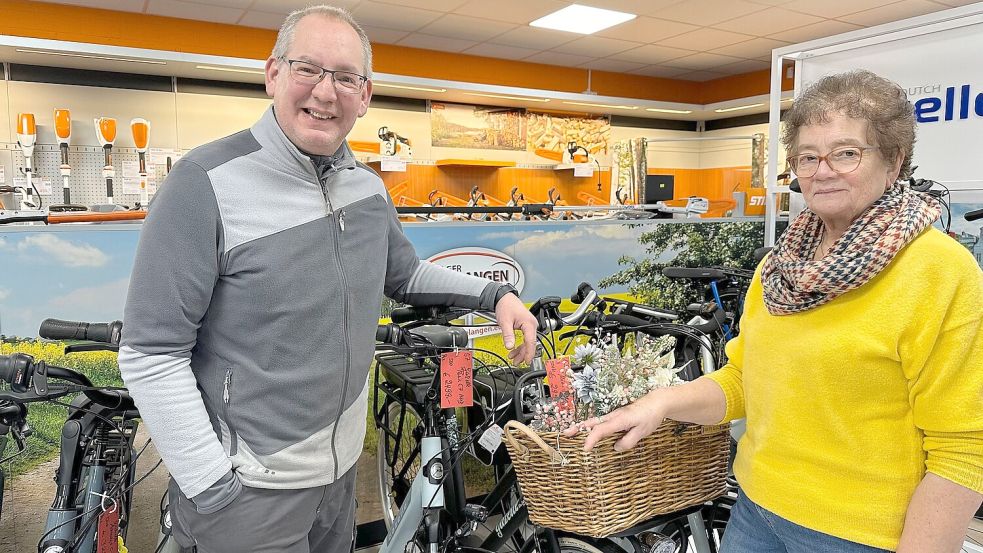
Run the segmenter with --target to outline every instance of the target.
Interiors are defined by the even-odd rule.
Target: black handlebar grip
[[[7,383],[12,391],[17,392],[25,392],[30,386],[34,365],[33,358],[27,354],[19,353],[15,353],[10,355],[0,355],[0,381]]]
[[[401,324],[418,321],[435,319],[448,311],[448,307],[438,306],[406,306],[393,309],[390,316],[393,323]]]
[[[55,319],[45,319],[41,324],[39,331],[39,336],[46,339],[65,340],[84,340],[100,342],[115,345],[119,345],[121,334],[122,322],[114,321],[107,323],[89,323],[73,321],[66,321]]]
[[[983,209],[979,209],[968,212],[964,215],[964,219],[969,222],[974,221],[978,219],[983,218]]]

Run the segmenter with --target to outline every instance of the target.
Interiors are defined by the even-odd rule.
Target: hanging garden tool
[[[96,135],[104,150],[105,162],[103,170],[103,175],[106,180],[107,191],[106,202],[106,206],[92,206],[95,211],[113,211],[117,209],[114,199],[113,180],[115,176],[115,172],[112,161],[112,149],[117,133],[116,118],[101,117],[94,120]]]
[[[34,188],[32,177],[33,159],[33,152],[37,137],[36,132],[35,118],[33,113],[20,113],[17,117],[17,136],[18,144],[25,158],[25,166],[23,170],[26,177],[26,183],[22,192],[22,196],[20,210],[26,210],[39,209],[40,205],[40,193],[36,203],[33,196]]]
[[[70,181],[71,173],[71,167],[69,163],[68,152],[71,133],[71,115],[69,109],[54,109],[54,128],[61,155],[61,162],[59,169],[63,184],[63,203],[50,206],[49,211],[54,212],[75,212],[88,210],[85,206],[71,203]]]
[[[149,195],[147,186],[148,175],[146,167],[146,155],[149,145],[149,132],[150,124],[147,120],[140,118],[133,118],[130,123],[133,139],[138,153],[139,159],[140,199],[139,208],[145,210],[149,202]]]

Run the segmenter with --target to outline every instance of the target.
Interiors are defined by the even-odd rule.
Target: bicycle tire
[[[402,471],[408,461],[407,456],[419,448],[419,440],[414,438],[414,434],[422,431],[422,418],[418,412],[410,406],[406,405],[401,435],[402,439],[397,449],[392,437],[381,428],[377,429],[378,438],[377,453],[377,477],[384,520],[387,530],[391,530],[400,506],[405,498],[419,469],[419,455],[404,475],[400,477],[397,471]],[[404,406],[398,401],[388,398],[383,406],[385,417],[393,433],[397,433],[400,411]],[[389,460],[396,458],[393,467],[389,467]]]
[[[616,544],[610,541],[566,534],[557,535],[557,540],[560,546],[561,553],[625,553],[625,550]]]

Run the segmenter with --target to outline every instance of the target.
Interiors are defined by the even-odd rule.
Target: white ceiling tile
[[[435,11],[425,10],[410,7],[384,4],[366,1],[360,4],[351,11],[359,24],[396,30],[415,31],[437,19],[441,14]]]
[[[703,51],[717,48],[745,41],[755,37],[746,34],[742,34],[710,28],[704,28],[670,38],[658,41],[657,44],[671,47]]]
[[[839,20],[863,26],[872,26],[935,12],[945,9],[948,7],[926,0],[903,0],[896,3],[839,17]]]
[[[651,64],[660,64],[666,61],[697,53],[697,51],[667,47],[656,45],[645,45],[638,48],[616,54],[610,57],[617,60]]]
[[[368,36],[371,42],[375,43],[394,44],[409,34],[407,31],[402,31],[377,27],[365,26],[361,26]]]
[[[47,0],[51,3],[80,6],[85,7],[110,10],[143,13],[145,0]]]
[[[311,0],[254,0],[251,9],[274,13],[287,14],[294,11],[308,7],[312,4]],[[331,5],[347,9],[350,9],[357,4],[360,0],[331,0]]]
[[[478,42],[445,37],[441,37],[419,33],[412,33],[398,41],[397,45],[447,52],[460,52],[471,47],[475,46]]]
[[[667,38],[698,29],[698,26],[667,20],[641,16],[629,21],[599,32],[594,36],[601,36],[644,43],[650,43],[661,39]]]
[[[738,62],[726,65],[710,68],[714,71],[729,74],[741,74],[770,69],[770,63],[758,60],[743,60]]]
[[[498,36],[489,41],[497,44],[542,50],[549,49],[571,41],[583,36],[578,34],[523,26]]]
[[[620,73],[624,73],[646,67],[644,63],[629,62],[610,59],[599,59],[587,63],[580,66],[588,69]]]
[[[231,24],[236,23],[244,13],[243,9],[230,8],[221,6],[202,4],[180,0],[150,0],[145,13],[170,17]]]
[[[453,11],[458,14],[509,22],[525,25],[543,16],[565,7],[569,3],[556,0],[471,0],[467,3]]]
[[[771,35],[770,38],[787,41],[791,43],[798,43],[820,38],[832,36],[861,28],[860,26],[840,21],[831,20],[827,20],[815,24],[797,28]]]
[[[683,68],[691,70],[707,70],[717,67],[736,63],[743,60],[733,57],[707,53],[698,53],[692,55],[663,62],[662,65]]]
[[[799,12],[826,18],[837,18],[849,14],[890,4],[897,0],[823,0],[821,3],[814,0],[795,0],[788,4],[783,4],[783,8]]]
[[[264,12],[255,10],[247,10],[237,24],[249,27],[278,30],[285,18],[284,14]]]
[[[482,42],[515,28],[515,24],[452,14],[447,14],[419,30],[422,33],[453,38]]]
[[[669,78],[673,78],[689,72],[688,70],[657,65],[650,65],[640,69],[631,71],[628,73],[654,77]]]
[[[395,4],[414,7],[436,11],[445,12],[450,12],[466,3],[469,0],[379,0],[387,4]],[[330,1],[333,5],[334,0]]]
[[[585,36],[551,49],[554,51],[588,57],[605,57],[641,46],[640,43],[595,36]]]
[[[772,50],[788,45],[788,42],[765,38],[755,38],[748,41],[727,46],[711,50],[711,53],[726,55],[742,58],[755,59],[770,58]]]
[[[685,73],[676,77],[676,78],[684,80],[703,82],[727,76],[726,74],[709,71],[696,71],[694,72]]]
[[[542,50],[524,48],[488,43],[481,43],[463,52],[467,54],[496,58],[519,60],[523,59],[540,52]]]
[[[770,8],[763,11],[731,20],[714,26],[715,28],[746,33],[757,36],[765,36],[785,30],[821,22],[823,18],[779,8]]]
[[[589,57],[566,54],[555,52],[542,52],[524,59],[524,61],[569,67],[576,67],[590,61]]]
[[[697,25],[708,26],[766,9],[768,7],[741,0],[692,0],[673,5],[659,11],[658,18],[672,20]]]

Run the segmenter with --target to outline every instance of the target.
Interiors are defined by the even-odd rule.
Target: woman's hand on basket
[[[665,402],[661,396],[664,389],[655,389],[631,404],[599,417],[595,417],[571,427],[564,431],[564,435],[572,436],[581,430],[588,430],[589,434],[584,443],[584,450],[589,451],[601,440],[618,432],[626,431],[626,434],[614,444],[614,450],[619,451],[631,449],[643,438],[654,432],[662,423],[666,416]]]

